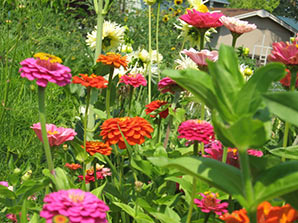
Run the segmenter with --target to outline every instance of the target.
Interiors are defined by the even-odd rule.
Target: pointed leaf
[[[14,192],[9,190],[8,188],[2,185],[0,185],[0,198],[3,197],[12,199],[16,198],[16,196]]]
[[[274,149],[268,150],[268,151],[274,155],[281,157],[283,157],[289,159],[298,160],[298,145],[294,146],[286,147],[282,147]]]
[[[275,92],[271,93],[268,93],[263,95],[268,106],[270,111],[285,121],[287,121],[295,125],[298,125],[298,92]]]

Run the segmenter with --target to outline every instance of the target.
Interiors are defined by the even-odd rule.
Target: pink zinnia
[[[207,66],[207,62],[206,61],[207,59],[214,62],[218,60],[218,51],[212,51],[206,50],[196,51],[195,49],[191,48],[190,50],[186,50],[186,49],[181,52],[185,54],[189,57],[199,66]]]
[[[181,90],[181,87],[173,80],[168,77],[164,77],[166,78],[161,79],[158,84],[158,90],[162,92],[163,93],[169,92],[174,93],[175,93],[176,90],[180,88]]]
[[[248,32],[249,32],[256,29],[257,28],[255,24],[250,24],[246,21],[243,21],[239,19],[234,17],[230,17],[222,16],[220,19],[220,20],[226,28],[227,28],[232,32],[236,33],[241,34]]]
[[[223,15],[222,13],[216,13],[218,12],[210,13],[208,12],[204,13],[197,11],[194,9],[192,10],[187,10],[187,14],[185,14],[179,17],[182,20],[190,25],[191,25],[198,28],[203,28],[208,29],[213,27],[213,28],[217,27],[222,26],[222,22],[220,21],[220,17],[224,16]]]
[[[70,68],[67,67],[59,63],[54,63],[49,60],[44,60],[32,58],[28,58],[19,63],[23,66],[19,69],[20,74],[21,72],[21,77],[25,77],[31,81],[37,79],[36,84],[42,87],[46,87],[48,83],[48,82],[52,82],[60,86],[64,86],[70,83],[71,81],[72,76]]]
[[[139,87],[141,85],[145,86],[147,85],[147,81],[146,80],[142,74],[136,73],[138,74],[134,74],[122,75],[120,78],[120,83],[125,83],[126,85],[130,85],[134,87],[135,88]]]
[[[194,203],[200,208],[202,212],[207,213],[213,212],[218,215],[222,215],[222,213],[226,213],[228,212],[227,207],[228,207],[228,203],[226,202],[221,203],[220,204],[221,200],[217,199],[217,195],[215,193],[205,192],[206,193],[201,193],[199,194],[203,197],[201,200],[197,199],[194,199]]]
[[[210,143],[210,141],[215,139],[215,137],[213,127],[211,124],[205,121],[199,120],[188,120],[184,122],[179,126],[178,131],[179,135],[178,138],[184,138],[187,140],[191,141],[195,141],[195,140],[203,143],[206,144]]]
[[[77,134],[73,129],[69,128],[57,127],[53,124],[46,124],[46,129],[48,134],[47,134],[50,146],[57,146],[62,144],[66,141],[68,141],[73,140],[75,135],[77,135]],[[34,131],[40,140],[43,142],[42,138],[41,127],[40,123],[33,124],[31,127]]]
[[[89,222],[98,223],[107,223],[106,212],[110,209],[103,201],[99,200],[96,196],[89,192],[85,192],[79,189],[72,189],[68,190],[62,190],[48,194],[44,199],[44,203],[42,211],[40,212],[40,216],[46,219],[46,223],[52,223],[53,218],[58,217],[66,217],[69,222],[74,223],[91,223]]]
[[[7,187],[9,187],[9,185],[7,181],[0,181],[0,185]]]
[[[271,61],[276,62],[280,62],[286,65],[298,65],[298,42],[297,38],[292,42],[294,43],[285,42],[287,43],[281,42],[277,42],[272,44],[273,48],[270,55],[268,56],[268,60]]]

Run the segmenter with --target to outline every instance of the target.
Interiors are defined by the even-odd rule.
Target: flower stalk
[[[149,57],[149,61],[147,65],[149,67],[148,84],[148,103],[151,103],[151,83],[152,75],[151,64],[152,56],[151,39],[151,5],[149,5],[148,8],[149,8],[148,11],[148,21],[149,25],[148,36]]]
[[[101,53],[102,49],[102,40],[103,24],[104,20],[103,5],[103,0],[94,0],[94,5],[97,15],[97,26],[96,43],[96,48],[94,58],[94,64],[96,64],[96,61],[98,57]]]
[[[39,113],[39,117],[41,125],[41,129],[43,142],[46,158],[48,167],[51,174],[54,169],[54,164],[52,158],[50,147],[47,135],[46,124],[45,104],[45,87],[38,86],[38,95]]]
[[[189,206],[189,210],[188,211],[186,223],[190,223],[191,221],[193,209],[195,195],[196,193],[196,187],[197,181],[195,177],[193,177],[193,184],[191,198]]]
[[[113,73],[114,71],[114,67],[111,66],[110,69],[108,84],[108,86],[106,94],[106,110],[108,120],[110,117],[111,119],[110,106],[110,99],[112,84]]]
[[[159,1],[158,4],[157,12],[156,25],[156,46],[157,58],[158,78],[159,82],[160,80],[160,72],[159,67],[160,69],[159,53],[159,23],[160,11],[160,7],[161,3]]]

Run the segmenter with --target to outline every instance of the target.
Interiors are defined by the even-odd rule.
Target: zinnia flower
[[[127,61],[125,56],[122,57],[120,54],[110,52],[105,55],[101,54],[96,61],[96,62],[100,62],[107,65],[113,66],[115,68],[120,68],[120,66],[121,66],[126,69],[127,65]]]
[[[71,163],[73,164],[66,163],[65,166],[66,167],[71,170],[76,170],[81,168],[83,167],[79,164]]]
[[[21,72],[21,77],[27,78],[27,79],[31,81],[37,79],[36,84],[42,87],[46,87],[49,81],[50,82],[54,83],[60,86],[64,86],[70,83],[72,75],[70,74],[71,70],[67,67],[59,63],[57,63],[51,62],[51,59],[45,60],[37,58],[37,59],[32,58],[28,58],[19,63],[23,66],[19,69],[20,74]]]
[[[136,73],[138,74],[132,74],[122,75],[120,78],[120,83],[125,83],[126,85],[130,85],[134,87],[135,88],[139,87],[141,85],[145,86],[147,85],[147,81],[146,80],[142,74]]]
[[[86,144],[86,150],[92,157],[95,153],[99,153],[103,155],[110,155],[112,150],[112,149],[108,144],[98,141],[87,141]],[[80,146],[84,149],[84,145]]]
[[[201,193],[199,194],[203,197],[201,200],[197,199],[194,199],[194,203],[200,208],[202,212],[207,213],[213,212],[218,215],[220,215],[227,212],[228,203],[226,202],[221,203],[220,204],[221,200],[217,199],[217,195],[215,193],[205,192],[206,193]]]
[[[227,213],[226,213],[218,218],[222,219],[221,220],[225,221],[225,223],[249,223],[250,221],[247,215],[247,213],[245,209],[241,209],[239,210],[233,211],[231,214]]]
[[[81,78],[77,76],[73,77],[73,79],[72,83],[76,84],[80,84],[86,87],[98,88],[99,89],[106,88],[108,83],[108,82],[104,77],[95,75],[96,74],[92,74],[89,76],[86,74],[78,74],[82,77]]]
[[[285,42],[287,43],[281,42],[277,42],[272,44],[273,49],[268,57],[268,59],[269,61],[280,62],[286,65],[298,65],[298,40],[294,40],[293,43]]]
[[[164,77],[166,78],[161,79],[158,84],[158,90],[162,92],[163,93],[169,92],[174,93],[175,93],[175,91],[179,89],[180,90],[182,89],[176,82],[168,77]]]
[[[121,118],[112,118],[107,120],[102,124],[101,129],[102,130],[100,134],[105,142],[110,145],[117,144],[121,150],[126,148],[125,143],[120,131],[121,130],[125,138],[129,145],[141,144],[145,142],[145,137],[150,138],[153,131],[153,129],[148,121],[140,117],[136,117],[132,118],[128,117]]]
[[[121,27],[121,26],[114,22],[108,21],[104,21],[103,25],[102,42],[102,47],[105,52],[117,49],[118,46],[122,43],[124,39],[125,27]],[[95,26],[95,30],[90,33],[87,34],[86,44],[93,50],[97,49],[96,48],[96,44],[97,26]]]
[[[187,140],[192,141],[196,140],[205,144],[211,143],[210,142],[215,139],[215,137],[213,127],[211,124],[205,121],[199,120],[188,120],[184,122],[179,126],[178,131],[179,135],[178,138],[184,138]]]
[[[73,140],[75,135],[77,135],[77,134],[73,129],[69,128],[57,127],[53,124],[46,124],[47,135],[49,142],[50,146],[57,146],[62,144],[67,141]],[[41,127],[40,123],[33,124],[31,127],[34,131],[40,140],[41,141],[43,142],[42,138]]]
[[[280,80],[280,83],[284,86],[288,88],[289,86],[290,88],[291,80],[291,73],[289,69],[286,69],[287,74],[286,75],[283,79]],[[296,80],[295,86],[297,89],[298,85],[298,73],[297,71]]]
[[[207,66],[207,62],[206,61],[207,59],[214,62],[218,60],[218,51],[212,51],[206,50],[196,51],[196,50],[192,48],[189,50],[183,50],[182,53],[183,53],[190,57],[197,65],[202,67],[203,66]]]
[[[246,21],[243,21],[239,19],[234,17],[230,17],[222,16],[220,19],[224,26],[232,32],[236,33],[241,34],[248,32],[249,32],[256,29],[257,28],[255,24],[250,24]]]
[[[38,58],[42,60],[46,60],[46,61],[48,60],[52,63],[59,63],[61,64],[63,62],[61,58],[54,55],[53,55],[46,53],[41,52],[34,54],[33,58],[34,56],[34,58]]]
[[[0,185],[7,187],[9,187],[9,185],[7,181],[0,181]]]
[[[187,14],[185,14],[179,17],[182,20],[190,25],[191,25],[197,28],[203,28],[205,29],[218,27],[223,25],[219,19],[224,15],[222,13],[218,13],[216,12],[212,13],[206,12],[205,13],[197,11],[198,10],[192,9],[194,10],[187,10]]]
[[[44,203],[42,211],[40,213],[41,218],[45,218],[47,223],[52,223],[54,218],[58,216],[63,216],[67,218],[71,223],[87,223],[91,222],[102,223],[107,223],[106,212],[109,211],[109,207],[102,201],[97,198],[96,196],[89,192],[85,192],[79,189],[72,189],[68,190],[62,190],[48,194],[44,199]]]
[[[175,63],[179,64],[174,68],[179,70],[190,69],[198,69],[197,64],[191,59],[187,56],[183,56],[180,52],[179,55],[181,59],[177,59],[176,58]]]
[[[145,107],[146,107],[146,114],[149,114],[157,110],[164,105],[168,104],[167,103],[166,101],[154,100],[156,101],[152,101],[149,105],[148,103]],[[158,113],[161,118],[166,118],[168,115],[169,112],[167,107],[166,109]],[[156,115],[150,115],[150,117],[156,117]]]
[[[108,176],[111,176],[111,173],[109,168],[105,168],[104,165],[102,165],[96,164],[96,179],[103,179]],[[92,166],[90,169],[86,170],[86,176],[85,174],[86,183],[95,182],[94,172],[94,168]],[[77,177],[81,180],[84,180],[83,174]]]

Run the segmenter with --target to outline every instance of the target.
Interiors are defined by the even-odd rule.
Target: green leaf
[[[107,119],[107,115],[106,112],[95,108],[92,108],[93,112],[96,114],[97,118],[104,120]]]
[[[27,201],[28,200],[24,199],[21,211],[21,223],[26,223],[28,222],[27,217]]]
[[[44,175],[50,178],[55,185],[57,190],[65,190],[70,189],[75,186],[71,184],[70,183],[70,182],[65,171],[62,169],[58,167],[54,169],[55,173],[53,174],[52,175],[48,169],[45,169],[42,171]]]
[[[29,223],[40,223],[41,222],[39,216],[39,214],[35,213],[34,214],[31,218]]]
[[[254,186],[255,196],[255,206],[263,201],[272,199],[292,192],[298,189],[298,161],[289,161],[280,164],[276,166],[265,171],[257,177],[256,182]]]
[[[128,214],[134,218],[135,218],[135,210],[133,208],[126,204],[118,202],[114,202],[112,203],[119,207]]]
[[[154,157],[150,157],[149,160],[156,165],[161,167],[176,168],[185,173],[193,176],[198,178],[219,189],[234,196],[241,203],[245,202],[243,196],[242,187],[242,183],[240,170],[234,167],[215,160],[209,158],[205,158],[183,157],[175,159],[168,159],[164,157],[160,157],[158,158]]]
[[[287,203],[288,203],[294,208],[297,210],[298,208],[298,198],[297,193],[298,195],[298,190],[292,192],[281,196],[286,202]]]
[[[286,148],[282,147],[274,149],[268,150],[271,154],[281,157],[283,157],[289,159],[298,160],[298,145],[295,146],[285,147]]]
[[[263,96],[271,112],[279,117],[285,121],[286,121],[297,126],[298,124],[298,92],[294,91],[296,92],[276,92],[264,94]]]
[[[74,150],[76,158],[79,162],[85,162],[83,161],[87,160],[88,156],[87,152],[83,151],[85,150],[81,147],[81,145],[73,141],[70,141],[70,143],[72,146],[72,147]]]
[[[99,187],[91,191],[91,193],[98,197],[100,199],[101,199],[101,195],[103,190],[107,183],[107,181],[104,181],[106,182]]]
[[[273,81],[277,81],[281,79],[285,74],[285,67],[279,63],[270,63],[265,66],[258,69],[254,74],[248,81],[241,90],[238,95],[234,106],[235,110],[238,115],[247,114],[254,114],[258,109],[261,104],[263,99],[262,100],[261,94],[267,92]]]
[[[16,196],[14,192],[9,190],[8,188],[2,185],[0,185],[0,198],[2,197],[12,199],[16,198]]]

